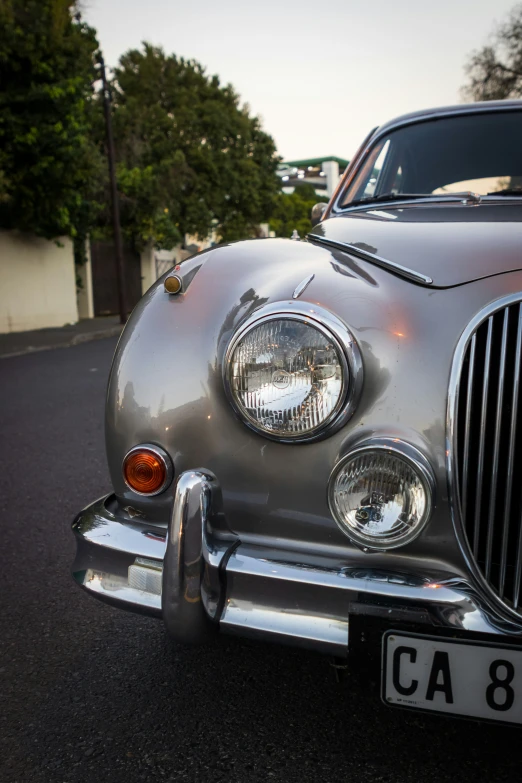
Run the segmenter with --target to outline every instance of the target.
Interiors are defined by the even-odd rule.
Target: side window
[[[376,160],[365,185],[364,190],[359,197],[364,198],[372,197],[378,188],[385,164],[388,156],[390,145],[390,140],[388,139],[382,148]]]
[[[381,141],[371,150],[354,180],[345,193],[342,202],[342,206],[349,206],[350,202],[373,198],[384,191],[390,191],[390,181],[393,182],[393,186],[400,190],[402,178],[402,169],[397,167],[397,162],[393,160],[396,156],[392,147],[390,138]]]
[[[401,165],[399,165],[396,171],[392,181],[390,191],[395,194],[402,192],[403,170]]]

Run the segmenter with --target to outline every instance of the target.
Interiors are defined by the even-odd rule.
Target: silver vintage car
[[[217,247],[190,258],[154,284],[135,309],[118,344],[110,376],[106,410],[107,452],[114,492],[81,511],[72,525],[77,543],[73,579],[92,595],[113,605],[162,618],[169,634],[182,644],[208,641],[219,631],[304,646],[342,658],[365,637],[382,651],[382,696],[387,704],[522,724],[522,100],[446,107],[407,115],[372,131],[352,161],[330,203],[314,208],[312,232],[300,241],[266,238]]]

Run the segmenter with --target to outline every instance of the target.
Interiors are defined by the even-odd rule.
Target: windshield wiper
[[[370,204],[374,202],[418,199],[429,197],[430,194],[398,193],[386,193],[375,196],[369,196],[354,200],[345,206],[353,206],[363,204]]]
[[[352,201],[344,205],[346,207],[371,204],[375,202],[382,202],[403,201],[425,199],[432,201],[465,201],[471,203],[480,203],[481,196],[468,190],[463,192],[445,193],[436,194],[430,193],[386,193],[375,196],[370,196]]]
[[[522,189],[502,189],[504,190],[495,191],[487,193],[487,196],[522,196]]]

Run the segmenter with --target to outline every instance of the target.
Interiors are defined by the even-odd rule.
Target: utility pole
[[[119,208],[119,200],[116,180],[114,144],[112,131],[111,110],[111,95],[106,76],[104,59],[100,51],[98,60],[100,68],[102,83],[108,157],[109,177],[110,181],[113,230],[115,249],[116,272],[120,318],[122,325],[126,322],[128,313],[124,262],[121,235]]]

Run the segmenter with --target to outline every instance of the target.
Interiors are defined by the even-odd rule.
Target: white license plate
[[[464,716],[522,724],[522,649],[501,647],[493,644],[446,639],[388,632],[383,639],[382,696],[387,704]]]

